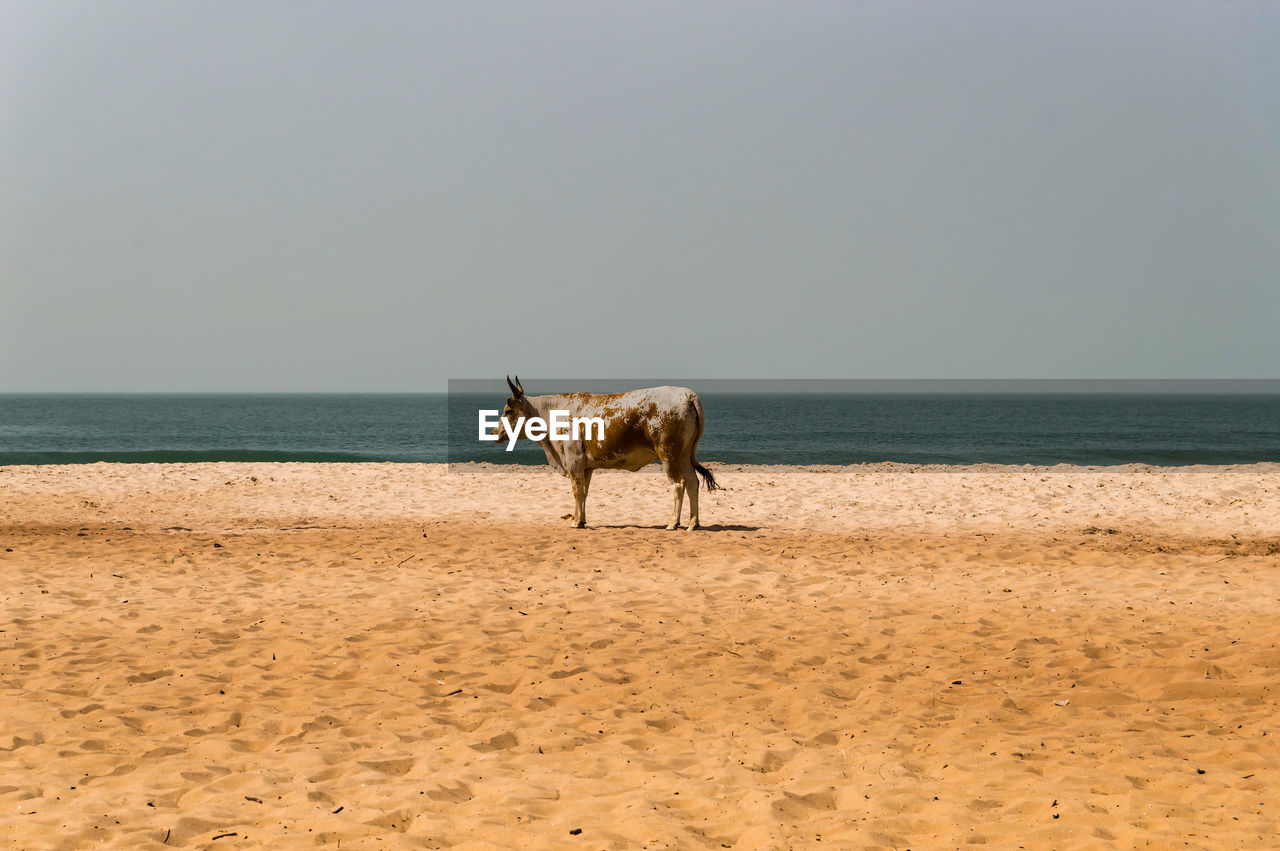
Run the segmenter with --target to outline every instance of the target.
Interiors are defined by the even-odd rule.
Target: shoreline
[[[946,463],[899,461],[881,461],[846,463],[784,463],[774,464],[727,462],[712,459],[701,462],[710,467],[747,471],[754,469],[786,469],[822,471],[907,468],[935,471],[975,469],[1096,470],[1116,470],[1137,469],[1164,470],[1246,468],[1271,468],[1280,472],[1280,461],[1259,461],[1212,463],[1159,463],[1135,461],[1091,464],[1068,462],[1042,463],[968,462]],[[31,463],[0,463],[0,470],[38,468],[83,468],[107,465],[126,467],[141,467],[199,465],[342,465],[361,466],[382,465],[491,470],[513,469],[522,470],[547,466],[544,460],[526,464],[514,463],[383,460],[351,458],[314,460],[290,459],[207,460],[203,459],[146,461],[122,460],[67,461]],[[660,469],[656,461],[641,471]]]

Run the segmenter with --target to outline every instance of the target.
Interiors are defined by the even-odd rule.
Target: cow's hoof
[[[571,528],[576,528],[580,529],[586,527],[586,524],[584,520],[572,520],[571,523]]]
[[[700,523],[693,523],[687,526],[687,531],[693,531],[701,529]]]
[[[679,528],[678,523],[672,523],[665,527],[668,530],[675,530]]]

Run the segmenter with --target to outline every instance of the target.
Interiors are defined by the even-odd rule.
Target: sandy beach
[[[13,848],[314,847],[631,848],[1266,847],[1280,830],[1280,648],[1280,464],[1230,467],[713,467],[725,490],[702,496],[703,532],[665,531],[671,496],[657,471],[596,474],[585,531],[568,528],[569,485],[546,469],[379,464],[96,465],[0,468],[0,704],[0,841]]]

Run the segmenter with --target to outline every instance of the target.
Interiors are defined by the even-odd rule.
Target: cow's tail
[[[708,491],[721,489],[710,470],[696,461],[696,449],[703,433],[705,421],[700,401],[695,393],[689,402],[694,411],[696,422],[696,432],[690,452],[690,460],[695,471],[701,476]]]

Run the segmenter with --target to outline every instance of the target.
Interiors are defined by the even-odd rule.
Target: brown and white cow
[[[501,418],[492,433],[500,439],[511,439],[509,429],[517,429],[516,439],[531,439],[519,421],[523,416],[525,424],[535,416],[547,421],[555,410],[569,411],[569,417],[600,418],[604,421],[603,438],[595,428],[573,440],[538,439],[550,466],[571,480],[575,503],[572,525],[580,529],[586,526],[586,498],[594,469],[638,470],[654,461],[660,461],[674,492],[674,513],[668,529],[677,529],[686,493],[690,502],[689,531],[699,528],[697,473],[702,476],[709,491],[719,488],[711,472],[696,461],[696,447],[706,423],[698,396],[689,388],[666,386],[612,394],[576,393],[528,397],[517,375],[515,381],[506,377],[513,396],[507,399]]]

